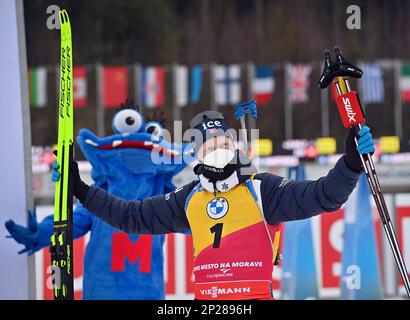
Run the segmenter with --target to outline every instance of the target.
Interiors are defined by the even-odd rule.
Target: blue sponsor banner
[[[319,298],[314,248],[311,224],[311,219],[288,222],[284,223],[283,244],[282,278],[281,285],[282,299],[291,300],[314,299]],[[293,180],[305,181],[305,170],[304,166],[295,167],[289,168],[289,178]]]
[[[346,204],[344,218],[344,240],[342,258],[341,295],[342,299],[352,299],[356,300],[365,299],[381,299],[381,293],[380,272],[375,233],[374,222],[369,195],[369,187],[364,172],[360,177],[358,185]]]

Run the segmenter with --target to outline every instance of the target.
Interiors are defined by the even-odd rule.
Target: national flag
[[[214,85],[214,97],[216,105],[220,105],[235,104],[240,102],[241,96],[241,71],[239,65],[233,65],[223,66],[219,65],[215,67],[213,75]]]
[[[410,64],[403,64],[401,70],[401,76],[399,81],[400,95],[403,102],[410,102]]]
[[[383,70],[381,66],[377,64],[364,64],[363,67],[363,78],[362,82],[363,90],[363,103],[382,103],[384,100],[384,89],[383,74]]]
[[[190,79],[191,86],[190,101],[191,103],[195,103],[199,102],[201,94],[202,88],[202,67],[198,65],[191,68],[191,81]]]
[[[128,71],[127,67],[103,67],[102,77],[103,89],[102,93],[103,97],[103,103],[106,108],[115,108],[119,106],[127,99],[128,95]]]
[[[74,103],[74,107],[84,107],[87,103],[87,72],[85,67],[74,67],[73,70],[73,81],[74,97],[73,95]]]
[[[273,94],[275,86],[275,82],[273,72],[273,68],[269,66],[261,66],[255,68],[255,72],[252,81],[252,94],[258,105],[267,105],[271,101]]]
[[[173,71],[174,71],[174,85],[175,99],[175,103],[177,107],[183,107],[187,105],[188,103],[188,93],[189,89],[188,78],[188,67],[186,66],[176,66]]]
[[[202,68],[199,66],[195,66],[190,69],[186,66],[176,66],[174,69],[174,84],[175,100],[176,106],[180,107],[184,107],[189,103],[197,103],[200,99],[201,92],[202,88]]]
[[[151,108],[156,108],[163,107],[165,100],[165,71],[163,67],[147,67],[142,69],[141,74],[141,93],[142,107]]]
[[[344,221],[344,239],[342,256],[341,291],[341,295],[342,299],[365,299],[372,300],[381,298],[380,269],[375,230],[375,223],[370,202],[370,191],[365,173],[362,173],[359,179],[358,185],[349,198],[345,206]]]
[[[307,64],[296,64],[294,65],[289,65],[287,69],[288,81],[287,85],[288,89],[289,97],[291,103],[306,103],[309,99],[308,90],[310,86],[310,81],[309,79],[312,69],[311,65]]]
[[[46,106],[47,102],[47,67],[38,67],[29,69],[29,81],[30,101],[30,105],[33,107],[41,108]]]

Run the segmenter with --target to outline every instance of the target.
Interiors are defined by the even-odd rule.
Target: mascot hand
[[[40,244],[40,235],[38,229],[38,224],[36,216],[36,208],[34,207],[33,211],[29,210],[28,228],[17,224],[12,220],[6,221],[5,226],[10,234],[7,238],[12,238],[18,243],[22,244],[26,247],[17,253],[21,254],[28,252],[29,256],[43,247]]]

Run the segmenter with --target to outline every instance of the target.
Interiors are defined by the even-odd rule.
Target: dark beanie
[[[195,150],[197,151],[202,144],[207,140],[213,137],[220,136],[226,136],[232,138],[232,133],[229,133],[230,129],[227,123],[224,118],[216,119],[210,119],[204,115],[202,122],[198,125],[194,127],[190,127],[188,131],[189,131],[189,135],[191,140],[195,143]]]

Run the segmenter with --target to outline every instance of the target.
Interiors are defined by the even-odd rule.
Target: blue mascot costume
[[[162,137],[163,124],[155,120],[146,122],[135,107],[122,107],[115,115],[112,122],[112,127],[115,134],[104,138],[99,138],[86,128],[80,130],[77,140],[84,154],[92,166],[92,178],[97,186],[127,200],[141,200],[154,195],[167,193],[175,189],[171,179],[185,167],[184,156],[191,153],[182,147],[167,143]],[[83,299],[165,299],[163,265],[163,251],[164,235],[129,235],[116,229],[94,216],[79,203],[74,210],[74,238],[80,238],[91,230],[84,261]],[[31,213],[27,228],[16,224],[11,219],[5,223],[12,238],[26,247],[21,252],[33,253],[49,245],[53,224],[53,215],[46,217],[41,223],[37,223],[35,213]]]

